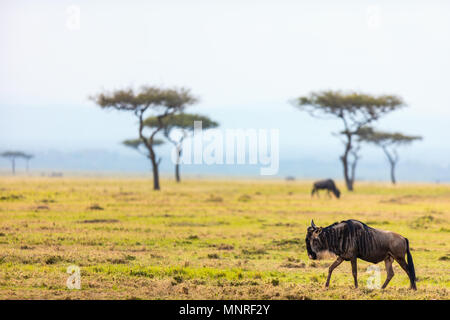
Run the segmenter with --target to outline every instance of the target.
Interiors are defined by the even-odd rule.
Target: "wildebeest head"
[[[334,193],[337,198],[340,198],[340,195],[341,193],[339,189],[335,188]]]
[[[322,227],[317,227],[312,220],[311,222],[311,226],[308,227],[305,242],[306,240],[306,246],[309,258],[313,260],[317,260],[317,254],[321,251],[326,250],[326,248],[323,248],[323,244],[320,238],[320,235],[322,231]]]

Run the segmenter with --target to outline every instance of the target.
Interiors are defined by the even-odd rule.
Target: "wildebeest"
[[[326,179],[328,180],[324,180],[318,181],[313,184],[313,188],[311,194],[312,197],[316,192],[318,196],[318,190],[327,190],[329,196],[330,190],[337,197],[335,198],[340,198],[340,191],[336,186],[333,180],[331,179]]]
[[[324,228],[316,226],[312,220],[307,230],[306,242],[306,246],[309,258],[315,260],[319,252],[328,251],[334,253],[337,257],[336,261],[329,267],[328,275],[325,287],[328,287],[333,270],[344,261],[350,261],[352,266],[352,271],[355,287],[358,288],[357,277],[357,258],[376,264],[384,260],[387,273],[387,277],[382,287],[384,289],[388,284],[394,275],[392,264],[395,259],[398,263],[407,274],[410,280],[410,288],[416,290],[415,278],[415,271],[412,257],[409,248],[409,243],[408,239],[396,233],[372,228],[359,221],[351,219],[346,221],[338,222]],[[407,263],[405,260],[405,253],[407,257]]]

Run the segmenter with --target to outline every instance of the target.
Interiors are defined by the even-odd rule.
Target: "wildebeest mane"
[[[346,252],[351,247],[355,246],[359,248],[359,254],[364,255],[376,246],[376,243],[371,231],[374,229],[357,220],[350,219],[335,223],[322,229],[322,239],[324,239],[328,249],[338,255]],[[342,224],[345,224],[341,227],[338,227]]]

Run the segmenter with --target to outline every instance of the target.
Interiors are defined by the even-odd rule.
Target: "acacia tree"
[[[363,127],[358,133],[358,140],[367,143],[372,144],[381,148],[386,156],[390,165],[390,176],[392,184],[396,184],[395,170],[399,159],[397,148],[400,146],[408,145],[417,140],[421,140],[423,138],[420,136],[415,136],[407,135],[397,132],[393,132],[395,133],[380,131],[376,130],[371,127]]]
[[[132,89],[118,90],[111,93],[102,93],[90,98],[103,109],[113,109],[121,111],[125,111],[133,113],[138,119],[138,135],[143,147],[147,149],[149,158],[152,164],[153,180],[153,186],[154,190],[160,190],[159,173],[159,166],[160,160],[158,159],[154,149],[155,143],[155,135],[163,129],[163,120],[167,117],[183,111],[188,106],[197,102],[197,100],[190,92],[190,90],[183,88],[173,88],[165,89],[157,87],[147,86],[143,86],[137,93]],[[150,128],[144,126],[144,119],[149,113],[153,113],[157,120],[158,126]]]
[[[184,139],[192,135],[194,128],[194,121],[201,121],[203,130],[209,129],[217,127],[218,123],[210,119],[209,117],[197,114],[180,113],[166,117],[163,121],[164,130],[163,128],[164,135],[168,141],[172,143],[176,149],[175,176],[177,182],[180,182],[180,169],[179,169],[182,152],[182,146]],[[145,126],[152,128],[158,125],[158,119],[155,117],[149,117],[144,122]]]
[[[33,157],[34,159],[34,155],[29,154],[25,154],[24,159],[25,157],[26,163],[26,171],[28,174],[29,170],[29,162]]]
[[[6,158],[7,158],[11,161],[12,169],[12,174],[15,175],[15,173],[16,159],[19,158],[27,159],[27,157],[32,156],[20,151],[6,151],[2,153],[1,152],[0,156]]]
[[[339,119],[345,128],[338,134],[344,145],[344,152],[340,157],[343,167],[343,171],[347,189],[353,191],[355,176],[356,165],[359,158],[358,153],[358,145],[354,138],[361,128],[377,120],[384,115],[400,108],[405,105],[403,101],[400,97],[393,95],[383,95],[375,96],[367,94],[354,92],[344,93],[340,91],[322,91],[310,93],[308,96],[302,96],[292,101],[293,105],[303,111],[307,111],[312,117]]]

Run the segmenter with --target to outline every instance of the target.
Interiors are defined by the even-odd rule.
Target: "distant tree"
[[[392,133],[390,132],[379,131],[367,126],[360,129],[358,133],[358,140],[362,142],[372,144],[381,148],[386,156],[390,165],[390,175],[392,184],[396,184],[395,170],[399,159],[397,148],[400,146],[408,145],[414,142],[423,138],[420,136],[413,136],[407,135],[397,132]]]
[[[28,154],[27,153],[24,157],[26,161],[26,171],[28,174],[29,170],[29,162],[33,157],[34,159],[34,155]]]
[[[163,130],[165,137],[175,146],[176,150],[175,177],[177,182],[180,182],[180,172],[179,168],[182,151],[182,142],[194,132],[194,121],[201,121],[203,130],[214,128],[218,126],[218,123],[210,119],[209,117],[197,114],[182,113],[169,116],[164,119],[163,122],[164,129]],[[153,128],[159,125],[157,117],[149,117],[144,121],[144,125],[150,128]],[[177,134],[173,131],[178,131],[178,136]]]
[[[27,159],[28,155],[26,153],[19,151],[7,151],[0,154],[1,157],[7,158],[11,161],[12,167],[12,174],[15,175],[15,173],[16,159],[19,158]]]
[[[125,111],[134,113],[138,120],[139,128],[138,126],[139,139],[148,152],[148,157],[151,161],[153,174],[153,186],[154,190],[160,190],[159,173],[159,166],[160,161],[157,157],[154,149],[155,143],[155,135],[163,129],[163,122],[164,118],[181,112],[188,106],[197,102],[197,100],[190,92],[190,90],[182,88],[175,88],[163,89],[158,87],[145,86],[135,93],[133,89],[119,90],[109,93],[102,93],[90,98],[103,109],[115,109],[121,111]],[[150,128],[144,126],[144,120],[149,112],[153,114],[158,121],[158,126]]]
[[[363,127],[377,120],[384,115],[388,113],[396,110],[404,106],[404,102],[400,97],[393,95],[384,95],[376,96],[354,92],[344,93],[340,91],[322,91],[318,92],[313,92],[306,96],[299,97],[293,101],[293,105],[315,117],[324,118],[331,118],[341,120],[344,128],[339,134],[345,147],[344,152],[340,157],[343,167],[343,171],[347,189],[353,191],[355,176],[356,165],[359,158],[358,151],[359,148],[354,138],[359,130]]]

